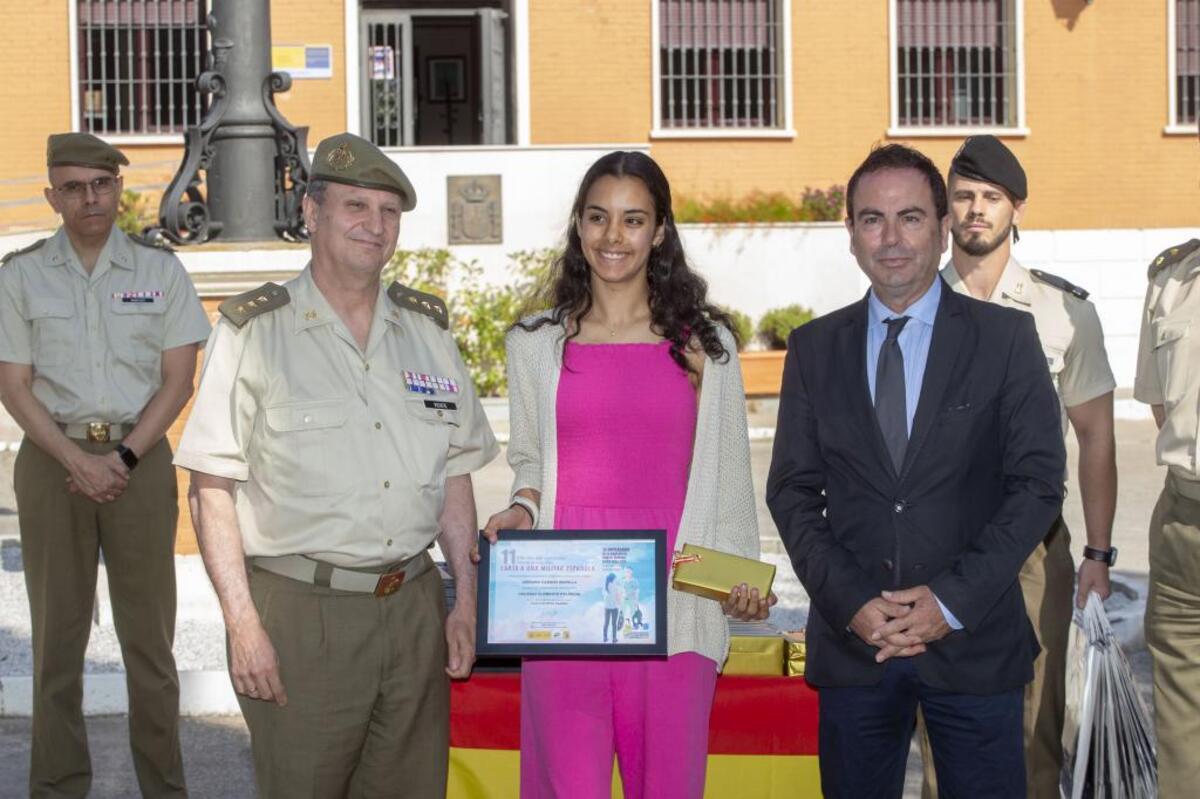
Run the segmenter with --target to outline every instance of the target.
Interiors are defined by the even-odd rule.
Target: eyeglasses
[[[116,189],[118,178],[111,176],[101,176],[88,181],[69,181],[53,189],[61,194],[73,199],[82,198],[89,186],[95,195],[108,195]]]

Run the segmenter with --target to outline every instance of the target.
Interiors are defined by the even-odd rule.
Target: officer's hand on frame
[[[759,621],[764,620],[768,617],[771,607],[777,604],[778,598],[772,591],[765,599],[760,596],[757,588],[751,589],[744,583],[733,587],[727,600],[722,603],[722,609],[725,615],[741,621]]]
[[[448,615],[445,626],[448,657],[446,672],[452,679],[465,679],[469,676],[475,660],[475,618],[466,614],[460,614],[455,610]]]
[[[1107,599],[1111,592],[1109,564],[1105,562],[1084,558],[1080,565],[1078,573],[1078,587],[1076,601],[1077,608],[1081,609],[1085,608],[1088,592],[1096,592],[1101,600]]]
[[[491,516],[482,530],[483,537],[493,544],[498,540],[498,532],[502,529],[516,529],[521,530],[532,529],[532,520],[529,513],[522,507],[518,505],[513,505]],[[480,561],[478,543],[471,550],[471,561],[477,563]]]
[[[257,618],[242,627],[229,627],[229,642],[230,672],[235,691],[252,699],[274,702],[281,707],[287,704],[286,692],[280,676],[278,658],[269,637]]]

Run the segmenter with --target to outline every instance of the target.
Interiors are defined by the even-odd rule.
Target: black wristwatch
[[[1085,545],[1083,552],[1083,557],[1089,559],[1104,562],[1110,567],[1115,567],[1117,560],[1118,550],[1115,546],[1108,549],[1095,548]]]
[[[138,456],[130,449],[123,444],[118,444],[115,450],[122,461],[129,471],[134,470],[139,462]]]

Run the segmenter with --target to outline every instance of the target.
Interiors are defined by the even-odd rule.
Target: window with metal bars
[[[1015,0],[895,0],[896,58],[896,124],[900,127],[1017,127],[1018,123],[1018,42]]]
[[[659,72],[660,88],[659,127],[665,129],[776,129],[784,126],[784,98],[782,0],[659,0]]]
[[[81,130],[100,135],[152,135],[177,133],[200,122],[206,107],[206,99],[196,88],[196,79],[203,70],[208,43],[206,0],[77,0],[78,71]]]
[[[1175,84],[1175,124],[1192,125],[1200,123],[1200,0],[1175,0],[1175,73],[1173,77]]]

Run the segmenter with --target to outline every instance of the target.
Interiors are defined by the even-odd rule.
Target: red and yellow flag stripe
[[[710,725],[706,796],[757,799],[820,797],[817,733],[818,695],[801,677],[721,676],[718,681]],[[452,688],[449,796],[455,799],[514,799],[519,796],[519,730],[520,674],[476,674],[468,681],[455,683]],[[620,782],[614,768],[613,797],[621,797]]]

